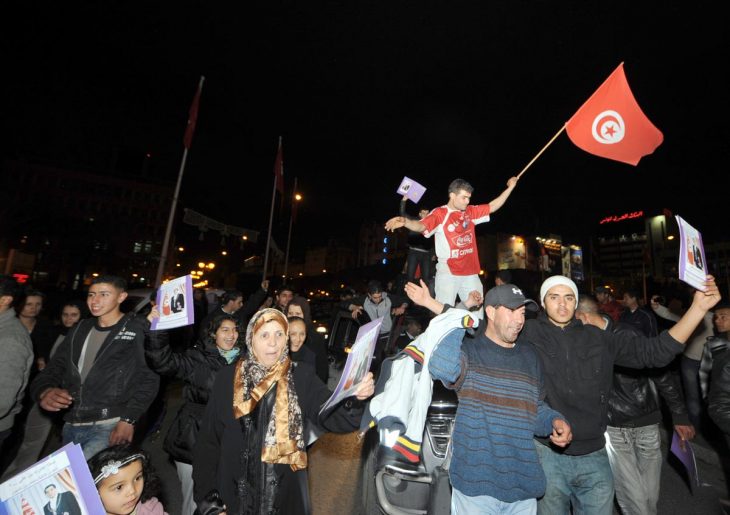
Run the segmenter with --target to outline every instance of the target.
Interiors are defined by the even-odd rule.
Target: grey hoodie
[[[15,311],[11,308],[0,313],[0,352],[3,356],[0,360],[0,431],[4,431],[13,427],[15,415],[21,411],[30,371],[34,357],[32,345],[28,331],[15,316]]]

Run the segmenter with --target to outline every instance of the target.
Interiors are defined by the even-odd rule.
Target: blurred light
[[[668,235],[667,238],[667,240],[671,240],[670,241],[674,239],[675,238],[674,235]]]
[[[322,273],[327,273],[327,271],[328,270],[324,269],[323,268]]]
[[[479,275],[483,276],[485,273],[485,272],[482,268],[479,272]]]
[[[180,267],[181,265],[182,264],[178,263],[177,262],[176,267]]]
[[[133,273],[132,276],[133,277],[138,277],[138,274],[137,273]]]
[[[142,282],[145,282],[145,277],[144,279],[143,277],[139,279],[141,283]]]
[[[211,270],[215,268],[215,263],[211,263],[213,262],[209,263],[208,264],[206,268],[211,269]]]
[[[226,252],[225,250],[221,252],[221,255],[226,256],[227,254],[227,250]]]
[[[242,240],[246,240],[248,239],[247,235],[243,235],[242,238]]]
[[[100,275],[97,273],[92,273],[93,278],[94,277],[98,277]]]
[[[326,327],[322,326],[320,326],[316,328],[316,332],[319,333],[323,334],[327,332],[327,331]]]
[[[386,244],[388,243],[388,238],[386,237],[383,238],[383,243]]]
[[[383,265],[387,264],[387,259],[385,258],[383,258],[382,263]]]
[[[303,276],[303,273],[301,272],[300,271],[298,275],[300,276]]]
[[[296,201],[301,201],[303,197],[302,196],[301,194],[297,193],[294,197]]]
[[[199,262],[198,265],[199,268],[205,268],[205,266],[206,266],[204,262]]]
[[[184,247],[180,246],[182,247],[178,247],[178,251],[180,252],[184,252],[185,248],[184,250]]]

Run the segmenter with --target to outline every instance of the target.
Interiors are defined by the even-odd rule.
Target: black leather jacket
[[[708,409],[710,417],[726,435],[730,435],[730,349],[726,348],[717,350],[713,352],[713,361],[712,378],[709,396],[709,405]]]
[[[639,370],[616,366],[613,375],[613,388],[609,395],[608,404],[608,417],[609,425],[613,427],[641,427],[661,422],[660,406],[657,389],[665,400],[672,414],[672,420],[675,425],[689,425],[689,421],[680,384],[676,374],[667,368]],[[610,320],[606,330],[616,333],[639,334],[635,328],[627,324]]]
[[[214,344],[206,347],[200,342],[183,353],[172,352],[168,342],[169,338],[167,331],[150,331],[146,340],[146,355],[151,368],[159,374],[184,380],[183,397],[184,401],[169,429],[163,445],[165,451],[176,461],[192,464],[192,455],[203,414],[217,373],[226,363]]]
[[[144,332],[149,323],[146,319],[129,314],[123,316],[119,322],[109,329],[109,333],[99,350],[94,362],[83,384],[77,364],[85,341],[90,331],[96,325],[96,318],[82,320],[71,329],[46,368],[38,375],[31,385],[31,395],[38,403],[40,396],[46,389],[56,387],[68,390],[75,400],[63,417],[68,422],[89,422],[116,417],[121,417],[136,421],[144,414],[156,396],[159,385],[159,376],[147,367],[144,352]]]

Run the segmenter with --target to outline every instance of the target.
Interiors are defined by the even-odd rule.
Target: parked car
[[[378,427],[366,431],[362,448],[361,471],[361,498],[364,515],[449,515],[451,491],[445,467],[458,403],[456,393],[444,387],[440,381],[434,381],[432,397],[425,423],[419,463],[414,464],[402,459],[397,459],[393,453],[380,446]],[[359,324],[346,313],[338,313],[333,321],[328,347],[336,363],[344,364],[346,349],[354,343]]]
[[[151,302],[151,295],[157,290],[153,288],[141,288],[127,291],[127,297],[121,304],[120,308],[123,313],[133,312],[140,315],[144,316],[148,315],[152,307]]]

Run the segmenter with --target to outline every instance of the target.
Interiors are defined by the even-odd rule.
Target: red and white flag
[[[189,150],[191,146],[192,140],[196,125],[200,100],[204,78],[205,77],[201,76],[198,87],[194,97],[189,111],[189,115],[186,129],[184,137],[184,147]]]
[[[278,148],[274,164],[274,173],[276,180],[276,188],[283,196],[284,190],[284,182],[283,161],[282,140],[280,136],[279,141]]]
[[[572,142],[585,151],[598,156],[624,162],[635,166],[643,156],[651,154],[663,141],[663,135],[644,114],[635,99],[630,89],[621,63],[598,89],[581,107],[566,124],[566,131]]]

